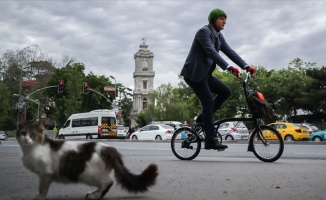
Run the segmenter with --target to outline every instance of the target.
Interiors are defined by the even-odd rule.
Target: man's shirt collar
[[[210,25],[213,31],[213,33],[216,39],[219,35],[220,33],[221,32],[217,32],[211,24]]]

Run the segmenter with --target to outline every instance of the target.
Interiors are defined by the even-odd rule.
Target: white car
[[[8,138],[4,131],[0,131],[0,140],[7,140]]]
[[[117,136],[120,138],[126,138],[127,136],[127,134],[128,128],[121,125],[117,125],[117,129],[118,127],[117,132]]]
[[[219,127],[218,131],[221,135],[223,140],[235,140],[248,139],[249,134],[249,130],[248,129],[243,122],[238,122],[234,121],[236,122],[228,122],[222,123]]]
[[[148,125],[143,127],[130,135],[130,140],[164,140],[171,139],[174,131],[174,128],[171,126],[163,124],[150,124]]]
[[[311,134],[314,132],[317,132],[321,130],[317,127],[313,125],[301,123],[302,124],[299,123],[297,124],[295,124],[301,127],[307,128],[310,135]]]

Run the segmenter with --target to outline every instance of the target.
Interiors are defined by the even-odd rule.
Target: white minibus
[[[58,135],[59,139],[74,138],[84,138],[88,139],[97,138],[117,138],[117,122],[115,112],[111,110],[103,109],[98,110],[94,110],[86,113],[82,113],[72,114],[67,120],[63,126],[59,131]]]

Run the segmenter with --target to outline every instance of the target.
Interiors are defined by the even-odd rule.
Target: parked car
[[[293,123],[285,122],[275,122],[267,125],[270,126],[274,128],[279,131],[285,141],[302,140],[308,140],[308,139],[310,135],[308,131],[303,131],[308,129],[306,128],[302,128],[299,126]]]
[[[314,132],[320,131],[320,129],[319,128],[315,126],[310,124],[300,123],[296,125],[299,125],[301,127],[306,127],[308,130],[310,135],[311,134]]]
[[[219,127],[218,132],[222,135],[222,139],[227,140],[235,140],[244,139],[248,139],[249,134],[249,130],[248,129],[243,122],[238,122],[234,121],[236,122],[228,122],[222,123]]]
[[[7,140],[8,138],[8,137],[5,132],[6,131],[0,131],[0,140]]]
[[[171,126],[163,124],[149,124],[136,131],[130,135],[130,139],[133,140],[164,140],[171,139],[174,131],[174,128]]]
[[[127,138],[128,127],[125,127],[121,125],[117,125],[117,129],[118,127],[117,132],[117,137],[122,138]]]
[[[326,129],[322,131],[317,131],[312,133],[311,135],[310,133],[309,141],[325,141],[326,139]]]

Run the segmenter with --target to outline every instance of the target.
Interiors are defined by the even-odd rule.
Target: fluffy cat
[[[116,180],[125,189],[129,192],[146,192],[150,186],[154,185],[158,174],[158,170],[156,164],[150,164],[141,174],[137,175],[132,174],[124,165],[120,154],[115,148],[107,146],[103,143],[91,142],[84,142],[53,140],[49,139],[44,133],[44,126],[43,122],[33,125],[28,124],[25,120],[21,120],[19,126],[16,136],[17,140],[20,145],[23,155],[22,159],[24,166],[39,176],[39,194],[35,199],[46,199],[49,187],[52,182],[73,183],[84,183],[88,185],[97,187],[96,191],[86,193],[86,199],[101,199],[108,191],[113,184],[113,180],[108,176],[113,168]]]

